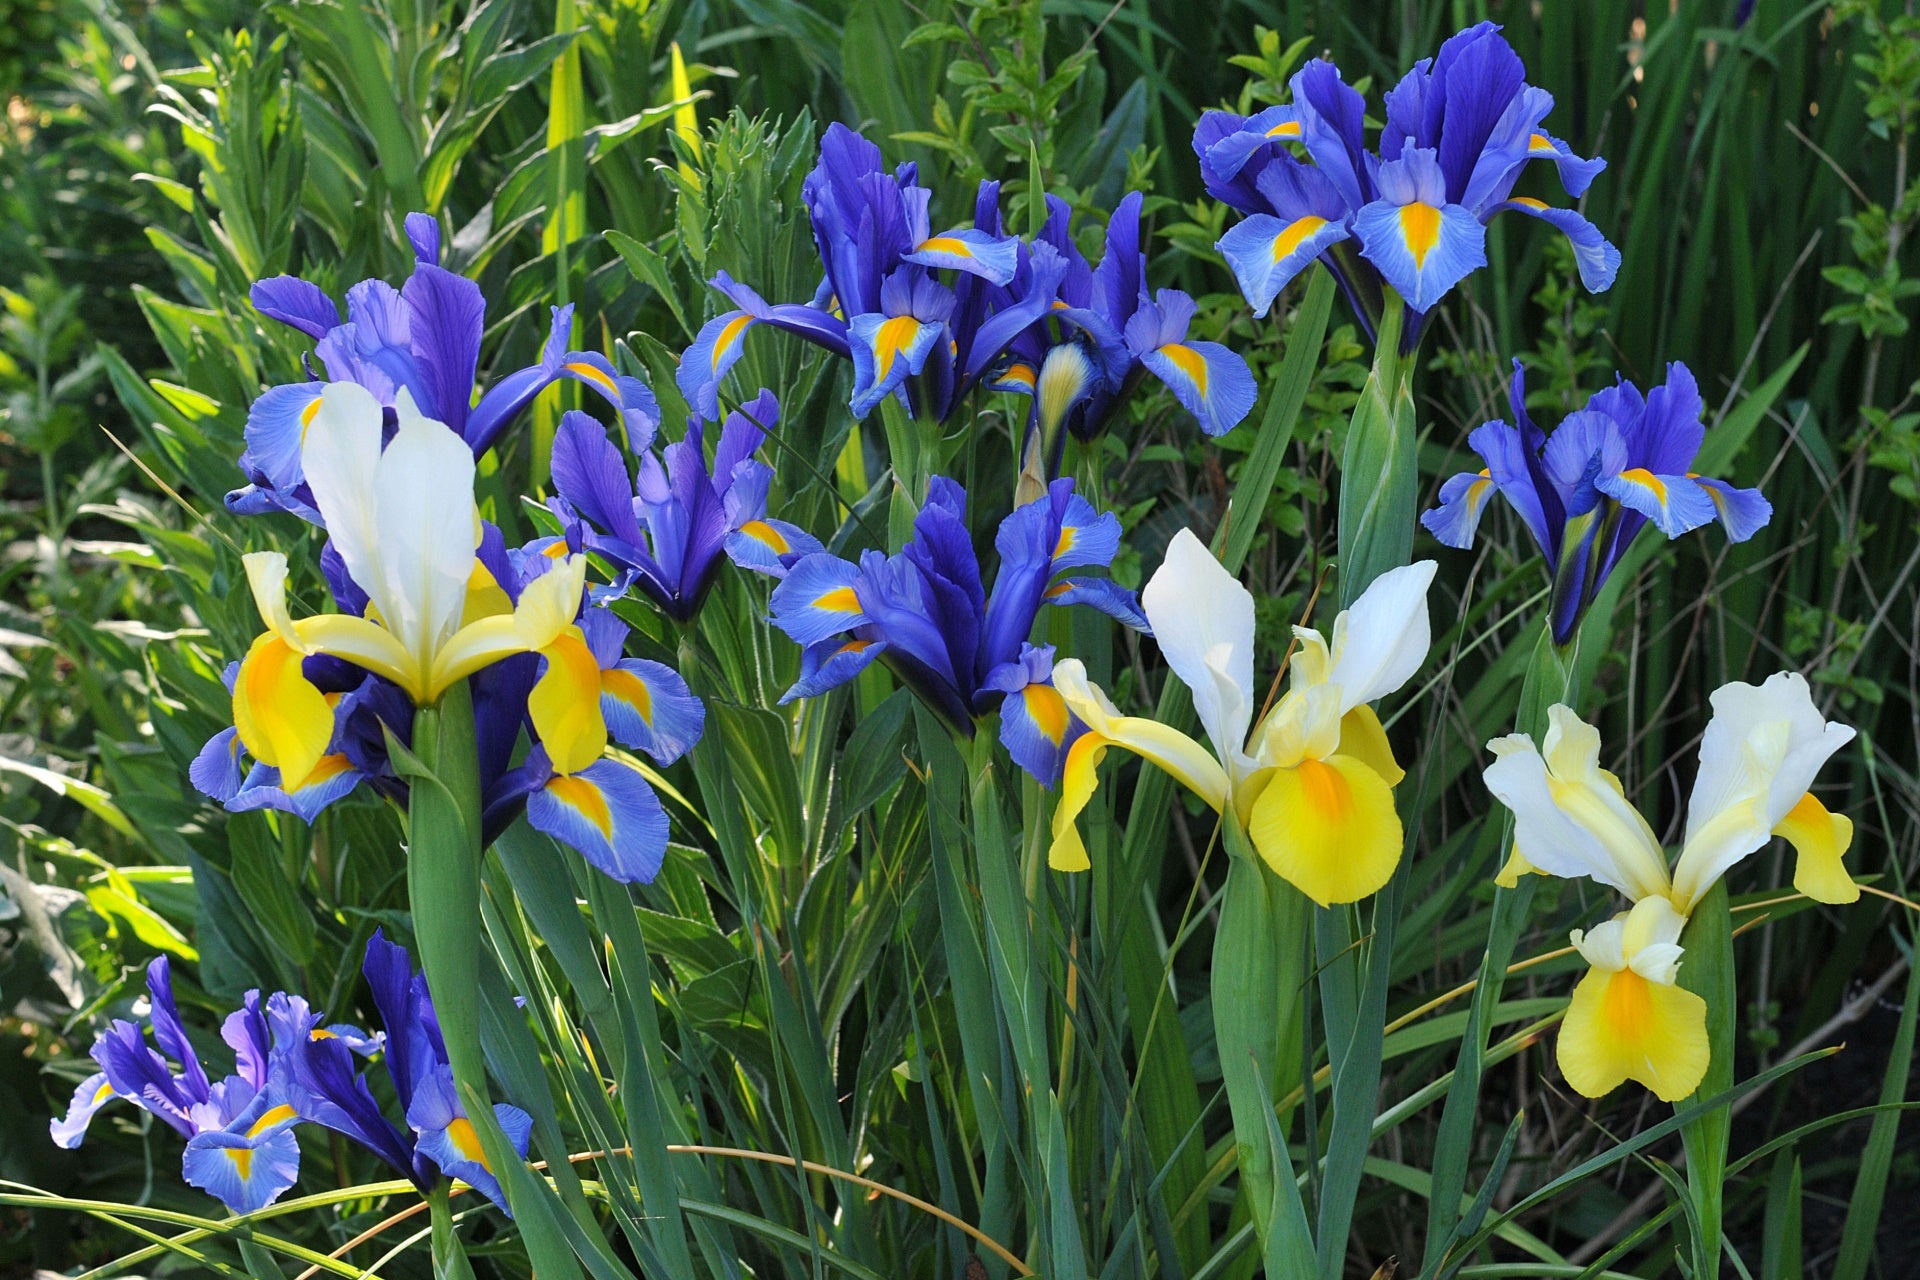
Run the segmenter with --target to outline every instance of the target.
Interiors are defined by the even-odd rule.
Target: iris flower
[[[941,420],[989,373],[1013,338],[1051,305],[1066,265],[1051,248],[1029,247],[1001,233],[997,205],[998,183],[981,184],[974,227],[931,232],[929,191],[918,184],[916,167],[909,162],[888,174],[878,146],[836,122],[823,134],[817,163],[802,188],[823,270],[823,280],[809,304],[768,304],[757,292],[721,271],[711,282],[734,306],[705,324],[682,358],[676,381],[694,411],[709,420],[719,417],[718,386],[740,356],[745,335],[761,323],[793,333],[854,362],[853,412],[862,417],[890,395],[901,397],[915,416]],[[938,271],[955,272],[953,285],[941,282]]]
[[[1780,672],[1758,687],[1736,682],[1715,690],[1687,812],[1684,843],[1672,866],[1649,824],[1626,798],[1619,779],[1599,766],[1600,734],[1563,704],[1550,708],[1548,731],[1540,748],[1524,733],[1490,741],[1495,760],[1483,774],[1490,792],[1515,814],[1514,852],[1497,880],[1510,888],[1526,872],[1593,879],[1626,895],[1633,909],[1572,939],[1592,967],[1577,987],[1558,1041],[1558,1059],[1568,1082],[1584,1096],[1599,1097],[1632,1078],[1669,1103],[1694,1093],[1709,1063],[1705,1002],[1675,985],[1681,928],[1703,897],[1728,871],[1780,835],[1797,851],[1794,888],[1818,902],[1854,902],[1860,894],[1841,861],[1853,838],[1851,820],[1828,811],[1810,789],[1821,766],[1853,738],[1853,729],[1825,721],[1814,707],[1805,678]]]
[[[1386,885],[1398,863],[1404,841],[1391,790],[1404,778],[1370,703],[1400,688],[1423,663],[1431,640],[1426,598],[1436,567],[1428,560],[1383,573],[1334,623],[1330,640],[1311,628],[1296,628],[1289,691],[1255,727],[1254,600],[1188,529],[1173,538],[1162,565],[1141,593],[1144,611],[1170,670],[1192,692],[1194,709],[1209,741],[1204,745],[1160,722],[1120,713],[1073,658],[1053,669],[1053,685],[1084,729],[1066,759],[1061,799],[1053,818],[1050,864],[1061,871],[1085,870],[1090,864],[1075,822],[1098,786],[1097,769],[1108,748],[1123,748],[1156,765],[1245,832],[1271,869],[1321,905],[1357,901]]]
[[[1413,348],[1425,313],[1485,260],[1485,225],[1504,211],[1540,219],[1569,236],[1584,286],[1597,293],[1610,287],[1619,266],[1619,253],[1578,211],[1512,192],[1530,163],[1551,162],[1568,197],[1579,199],[1605,162],[1576,157],[1565,143],[1543,131],[1552,95],[1525,82],[1525,67],[1493,23],[1483,22],[1449,38],[1434,59],[1420,61],[1385,97],[1385,122],[1374,153],[1367,150],[1363,129],[1366,104],[1331,62],[1315,59],[1292,77],[1292,105],[1272,107],[1251,117],[1216,111],[1204,113],[1192,140],[1209,194],[1248,215],[1218,243],[1256,315],[1264,315],[1284,286],[1317,258],[1334,273],[1370,332],[1377,331],[1384,285],[1393,287],[1411,310],[1404,345]]]
[[[156,1052],[137,1024],[117,1019],[96,1041],[91,1054],[99,1070],[78,1085],[66,1116],[50,1123],[54,1143],[69,1150],[79,1147],[96,1112],[116,1099],[127,1101],[160,1119],[189,1140],[183,1161],[183,1180],[221,1200],[233,1213],[250,1213],[270,1204],[295,1182],[300,1149],[291,1129],[300,1118],[290,1103],[293,1094],[267,1052],[240,1052],[234,1072],[216,1081],[194,1051],[179,1016],[172,988],[169,960],[163,956],[152,961],[147,970],[150,1018]],[[229,1044],[238,1024],[229,1019]],[[178,1073],[167,1059],[181,1064]]]
[[[1186,293],[1163,289],[1149,298],[1139,224],[1142,196],[1134,191],[1121,200],[1108,221],[1100,264],[1090,267],[1071,234],[1069,205],[1059,197],[1048,195],[1049,216],[1040,236],[1067,264],[1054,303],[1010,344],[1007,367],[991,379],[991,388],[1032,397],[1023,466],[1040,488],[1056,469],[1067,432],[1085,441],[1099,434],[1123,400],[1149,372],[1167,386],[1210,436],[1224,435],[1246,417],[1258,396],[1252,375],[1242,358],[1218,343],[1188,339],[1187,330],[1196,306]]]
[[[1669,364],[1667,381],[1644,395],[1625,378],[1592,396],[1583,410],[1570,414],[1550,436],[1535,425],[1525,409],[1524,369],[1516,358],[1509,401],[1517,426],[1495,420],[1473,431],[1468,443],[1487,466],[1449,478],[1440,491],[1440,506],[1423,514],[1422,522],[1445,546],[1468,548],[1492,494],[1499,492],[1521,517],[1553,572],[1551,624],[1555,644],[1569,643],[1582,618],[1639,531],[1650,522],[1669,540],[1718,519],[1732,542],[1742,542],[1767,525],[1772,507],[1756,489],[1741,489],[1690,470],[1704,440],[1704,405],[1690,370],[1682,363]]]
[[[402,391],[393,441],[382,449],[381,407],[354,384],[328,384],[303,450],[307,480],[331,534],[327,556],[340,612],[293,620],[285,599],[286,560],[275,552],[245,557],[257,608],[268,625],[234,673],[234,732],[212,740],[194,765],[194,782],[232,808],[272,805],[309,817],[364,777],[382,774],[367,740],[472,676],[476,732],[490,832],[496,834],[524,805],[535,826],[574,845],[601,870],[622,881],[652,878],[668,838],[658,799],[637,768],[607,751],[610,738],[670,761],[699,733],[700,707],[678,676],[663,668],[622,666],[616,654],[621,637],[583,616],[585,559],[558,540],[515,557],[479,518],[473,503],[474,456],[449,430],[420,416]],[[509,758],[522,728],[533,730],[538,768],[508,775]],[[366,674],[353,694],[322,692],[349,667]],[[363,701],[378,721],[354,723]],[[242,782],[239,765],[243,753],[256,763]]]
[[[767,516],[767,497],[774,470],[754,455],[779,417],[779,404],[764,388],[752,404],[726,416],[710,469],[704,447],[705,423],[697,416],[690,420],[686,436],[655,454],[644,439],[630,442],[639,459],[638,479],[629,481],[625,461],[604,427],[583,412],[563,415],[554,443],[552,473],[558,496],[552,500],[555,512],[567,525],[579,525],[581,544],[623,571],[614,593],[635,585],[671,616],[684,623],[696,614],[720,567],[722,554],[743,566],[778,578],[801,557],[823,550],[818,540],[793,524]]]
[[[976,716],[992,713],[1009,691],[1034,683],[1030,634],[1043,606],[1085,604],[1138,628],[1145,624],[1131,593],[1108,579],[1058,576],[1071,569],[1108,566],[1119,549],[1120,524],[1112,513],[1097,513],[1066,478],[1001,521],[995,541],[1001,564],[989,594],[966,525],[966,494],[953,480],[935,475],[907,546],[894,557],[867,550],[857,564],[823,552],[801,559],[771,594],[771,621],[803,648],[800,677],[781,700],[815,696],[852,679],[875,659],[883,661],[958,733],[971,736]],[[1045,718],[1042,729],[1058,749],[1068,724],[1064,715]]]
[[[365,969],[385,1030],[370,1034],[346,1023],[329,1024],[300,996],[251,992],[223,1024],[222,1037],[235,1054],[235,1071],[216,1083],[193,1052],[175,1006],[168,960],[158,957],[147,969],[153,1037],[167,1057],[148,1046],[138,1025],[118,1020],[97,1039],[92,1055],[101,1070],[81,1083],[66,1116],[51,1123],[51,1136],[64,1149],[79,1146],[96,1111],[119,1097],[149,1111],[188,1138],[182,1164],[184,1181],[217,1197],[234,1213],[252,1213],[273,1202],[297,1181],[300,1151],[293,1127],[308,1122],[339,1132],[384,1160],[426,1192],[444,1175],[467,1182],[505,1209],[504,1197],[455,1092],[430,997],[405,950],[376,933],[368,945]],[[359,1061],[382,1054],[407,1121],[404,1127],[390,1120],[373,1097]],[[532,1123],[525,1111],[500,1103],[495,1114],[517,1151],[524,1155]],[[182,1064],[176,1075],[167,1058]]]
[[[478,458],[545,387],[562,378],[577,381],[599,393],[620,415],[630,431],[651,431],[658,421],[657,400],[641,380],[619,373],[602,354],[568,350],[572,307],[554,308],[550,333],[538,363],[505,376],[475,402],[474,387],[484,327],[485,302],[476,283],[439,266],[441,239],[438,223],[427,214],[408,214],[404,225],[417,257],[414,270],[398,291],[380,279],[364,280],[347,290],[345,321],[335,301],[316,285],[292,275],[257,281],[249,294],[256,310],[310,336],[326,377],[269,388],[250,407],[240,465],[252,483],[227,495],[227,508],[241,515],[282,509],[320,523],[301,468],[302,443],[319,409],[321,391],[331,382],[349,382],[365,388],[385,410],[396,411],[402,391],[423,415],[452,429]]]

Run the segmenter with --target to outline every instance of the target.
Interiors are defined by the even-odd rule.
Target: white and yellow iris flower
[[[321,762],[333,733],[334,712],[326,697],[302,674],[304,657],[328,653],[396,683],[418,705],[431,705],[457,681],[509,655],[542,651],[551,659],[541,685],[564,681],[586,651],[573,621],[583,595],[585,557],[568,557],[527,587],[514,606],[475,557],[482,529],[473,497],[473,453],[456,433],[421,415],[403,390],[396,401],[398,432],[383,450],[381,404],[353,382],[326,385],[303,444],[302,462],[308,483],[346,570],[371,601],[363,618],[343,613],[293,619],[286,600],[287,561],[279,552],[250,553],[244,560],[253,597],[267,630],[251,644],[234,685],[234,715],[239,737],[253,757],[279,769],[285,785],[296,789]],[[530,704],[535,721],[572,713],[574,700],[537,688]],[[576,737],[556,724],[556,739]]]
[[[1676,988],[1680,929],[1701,900],[1729,869],[1780,835],[1797,851],[1794,887],[1816,901],[1838,905],[1856,900],[1860,892],[1841,863],[1853,835],[1849,818],[1830,813],[1810,789],[1820,767],[1853,737],[1853,730],[1820,717],[1803,676],[1780,672],[1758,687],[1734,682],[1714,692],[1679,858],[1671,865],[1652,827],[1626,797],[1618,778],[1599,766],[1600,734],[1563,704],[1550,708],[1548,732],[1539,748],[1523,733],[1488,743],[1496,758],[1483,774],[1489,790],[1515,814],[1515,846],[1496,883],[1512,888],[1526,872],[1593,879],[1619,891],[1635,905],[1631,913],[1573,940],[1594,968],[1580,984],[1562,1028],[1559,1055],[1568,1082],[1587,1096],[1599,1096],[1630,1077],[1669,1101],[1692,1093],[1707,1067],[1705,1005]]]
[[[1051,865],[1060,870],[1083,870],[1090,864],[1075,822],[1097,786],[1097,766],[1111,746],[1131,751],[1158,766],[1243,830],[1272,870],[1322,905],[1355,901],[1384,887],[1399,862],[1403,838],[1391,791],[1403,776],[1370,703],[1400,688],[1419,669],[1431,642],[1426,597],[1436,566],[1428,560],[1383,574],[1335,623],[1330,641],[1315,630],[1297,628],[1289,691],[1254,728],[1254,600],[1190,531],[1180,531],[1142,594],[1143,608],[1170,669],[1189,688],[1208,746],[1150,718],[1121,715],[1075,659],[1055,665],[1053,683],[1068,707],[1087,727],[1069,753],[1052,829]]]

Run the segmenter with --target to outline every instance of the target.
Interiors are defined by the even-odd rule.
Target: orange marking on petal
[[[725,352],[738,341],[744,330],[753,323],[754,317],[744,314],[734,318],[725,325],[717,336],[713,347],[712,360],[713,369],[717,371]]]
[[[916,248],[916,252],[943,253],[965,258],[971,258],[975,256],[971,247],[966,242],[955,237],[942,235],[933,237],[923,242]]]
[[[1441,227],[1441,210],[1419,200],[1402,207],[1399,211],[1402,232],[1417,269],[1423,268],[1425,260],[1438,241]]]
[[[613,826],[611,813],[604,796],[598,787],[586,779],[569,775],[557,775],[548,782],[546,789],[564,804],[576,811],[599,831],[604,838],[611,840]]]
[[[1650,491],[1663,506],[1668,502],[1668,490],[1666,485],[1660,478],[1644,468],[1631,468],[1621,473],[1621,479],[1640,486]]]
[[[563,366],[565,370],[582,379],[600,386],[608,393],[617,396],[617,389],[614,380],[607,374],[593,365],[582,362],[570,362]]]
[[[1511,198],[1511,203],[1521,205],[1538,210],[1545,210],[1549,208],[1545,201],[1531,197],[1520,196]]]
[[[1271,137],[1296,138],[1301,137],[1301,127],[1298,121],[1284,121],[1266,131],[1266,136]]]
[[[1057,746],[1063,739],[1068,726],[1068,711],[1060,694],[1049,685],[1031,684],[1021,690],[1026,712],[1046,738]]]
[[[1327,219],[1312,214],[1296,220],[1284,229],[1275,239],[1272,252],[1275,263],[1283,260],[1297,250],[1302,242],[1327,223]]]
[[[247,1131],[247,1137],[258,1137],[266,1130],[284,1122],[297,1118],[297,1113],[291,1105],[281,1104],[266,1111]]]
[[[854,613],[861,612],[861,606],[853,588],[844,586],[829,590],[818,597],[812,602],[814,607],[833,612]]]
[[[448,1124],[447,1131],[450,1140],[462,1157],[479,1164],[490,1172],[490,1167],[486,1159],[483,1148],[469,1119],[463,1116],[457,1116]]]
[[[1558,152],[1550,138],[1542,134],[1534,133],[1530,135],[1528,147],[1531,152]]]
[[[776,529],[764,521],[752,520],[741,526],[740,532],[744,533],[767,546],[778,554],[785,554],[792,550],[787,538]]]
[[[299,417],[301,428],[300,439],[303,447],[307,431],[317,416],[323,402],[321,397],[317,395],[301,410]]]
[[[1052,558],[1056,560],[1068,553],[1076,543],[1078,531],[1074,526],[1063,526],[1052,554]]]
[[[1180,372],[1194,383],[1199,394],[1203,397],[1207,396],[1208,382],[1208,366],[1204,357],[1190,347],[1179,343],[1175,343],[1160,347],[1160,353],[1169,359]]]
[[[919,321],[910,316],[892,317],[882,323],[875,336],[876,380],[883,380],[888,376],[893,362],[901,349],[917,335],[921,326]]]
[[[618,667],[601,671],[600,676],[602,693],[613,697],[633,707],[647,724],[652,725],[651,692],[647,684],[631,671]]]
[[[242,1181],[250,1180],[250,1168],[254,1153],[253,1148],[223,1148],[224,1152],[234,1165],[237,1173]]]

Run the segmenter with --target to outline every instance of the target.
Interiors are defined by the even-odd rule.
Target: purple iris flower
[[[1264,315],[1282,288],[1316,259],[1333,271],[1370,333],[1378,332],[1383,285],[1395,288],[1410,310],[1402,346],[1415,346],[1427,311],[1485,261],[1485,224],[1504,211],[1544,220],[1570,238],[1583,284],[1595,293],[1610,287],[1619,266],[1619,252],[1578,211],[1512,192],[1530,163],[1549,160],[1569,198],[1579,198],[1606,162],[1579,158],[1541,123],[1554,106],[1550,93],[1525,83],[1525,66],[1494,24],[1484,21],[1449,38],[1434,59],[1421,60],[1385,97],[1385,121],[1375,154],[1366,148],[1363,131],[1365,103],[1332,63],[1316,59],[1292,77],[1292,105],[1271,107],[1253,116],[1207,111],[1196,127],[1193,141],[1205,184],[1215,198],[1249,214],[1218,243],[1256,315]]]
[[[299,1119],[334,1130],[375,1154],[426,1192],[444,1176],[466,1182],[505,1210],[507,1206],[496,1173],[489,1165],[472,1124],[454,1090],[451,1067],[424,976],[415,970],[410,953],[377,930],[368,943],[363,968],[383,1030],[377,1044],[405,1122],[397,1125],[376,1102],[352,1041],[330,1029],[316,1033],[319,1019],[300,998],[277,995],[269,1001],[268,1019]],[[494,1104],[495,1116],[517,1154],[525,1156],[532,1119],[517,1106]]]
[[[756,291],[721,272],[710,282],[734,307],[706,323],[682,358],[676,382],[695,412],[709,421],[720,416],[718,386],[742,353],[745,334],[761,323],[796,334],[855,362],[852,410],[862,417],[889,395],[901,397],[915,417],[942,420],[987,375],[1014,337],[1049,308],[1066,265],[1050,247],[1027,246],[1001,232],[997,204],[998,183],[982,183],[974,227],[932,232],[929,195],[911,162],[887,173],[878,146],[837,122],[822,136],[818,163],[802,185],[824,278],[809,304],[768,304]],[[940,281],[939,271],[956,272],[952,286]]]
[[[1086,262],[1071,233],[1069,205],[1057,196],[1048,195],[1049,216],[1039,238],[1066,263],[1055,301],[1009,344],[1006,365],[989,379],[991,389],[1027,395],[1032,401],[1022,452],[1023,492],[1036,491],[1057,472],[1067,433],[1088,441],[1104,429],[1116,408],[1148,372],[1163,382],[1210,436],[1225,434],[1246,417],[1258,396],[1252,375],[1243,359],[1220,344],[1187,339],[1187,324],[1196,309],[1191,297],[1177,290],[1162,290],[1150,299],[1145,282],[1145,256],[1140,247],[1139,220],[1143,197],[1130,192],[1115,209],[1106,227],[1104,252],[1097,269]]]
[[[1106,578],[1057,578],[1066,569],[1109,566],[1119,548],[1120,524],[1112,513],[1097,513],[1065,478],[1002,520],[995,542],[1001,565],[990,595],[983,586],[980,564],[966,526],[966,494],[953,480],[935,475],[907,546],[894,557],[868,550],[856,564],[822,552],[798,562],[771,595],[771,621],[803,647],[801,676],[781,701],[817,695],[852,679],[873,660],[882,660],[959,734],[972,735],[975,717],[994,711],[1006,694],[1011,674],[1002,669],[1020,663],[1036,618],[1046,605],[1086,604],[1144,632],[1147,624],[1132,593]]]
[[[1422,522],[1445,546],[1469,547],[1491,496],[1498,491],[1521,517],[1553,572],[1551,623],[1554,642],[1564,646],[1638,532],[1649,523],[1670,539],[1718,519],[1732,542],[1742,542],[1768,524],[1772,507],[1757,489],[1742,489],[1691,471],[1704,438],[1704,405],[1690,370],[1678,361],[1668,366],[1667,381],[1645,394],[1625,378],[1592,396],[1583,409],[1567,416],[1550,436],[1534,424],[1525,408],[1524,369],[1516,358],[1509,394],[1514,423],[1491,421],[1472,432],[1468,443],[1486,464],[1483,470],[1455,475],[1442,486],[1439,506],[1423,514]]]
[[[558,379],[571,379],[592,388],[612,405],[630,431],[650,431],[658,424],[657,400],[641,380],[621,373],[599,353],[568,350],[572,307],[553,308],[550,333],[537,363],[501,378],[475,404],[472,399],[484,328],[485,302],[477,284],[440,266],[441,228],[431,216],[414,212],[404,222],[417,257],[413,272],[398,290],[380,279],[366,279],[347,290],[345,320],[334,300],[313,283],[294,276],[276,276],[253,284],[250,296],[257,311],[311,336],[326,377],[268,388],[250,407],[240,465],[251,483],[227,495],[227,508],[239,515],[282,509],[323,525],[304,481],[300,460],[304,432],[318,410],[320,391],[326,381],[352,381],[366,388],[390,410],[404,393],[426,417],[442,422],[465,439],[478,457],[540,392]]]
[[[763,388],[752,403],[726,416],[710,467],[705,449],[706,424],[698,415],[690,419],[686,436],[655,454],[648,438],[631,440],[639,462],[637,478],[630,480],[625,460],[602,425],[581,412],[564,415],[555,438],[551,470],[557,493],[551,507],[567,527],[577,529],[581,546],[620,567],[613,595],[635,585],[678,622],[693,619],[719,572],[723,556],[746,568],[779,577],[801,557],[823,549],[816,538],[790,523],[768,517],[766,504],[774,470],[754,455],[778,421],[780,408],[773,394]]]
[[[258,995],[252,992],[247,1008],[229,1018],[225,1035],[236,1051],[236,1071],[215,1081],[188,1039],[174,996],[168,959],[162,956],[149,963],[147,978],[154,1049],[136,1023],[117,1019],[96,1041],[91,1054],[99,1070],[78,1085],[67,1114],[49,1126],[54,1143],[69,1150],[81,1145],[94,1114],[117,1098],[146,1110],[188,1139],[183,1161],[183,1180],[221,1200],[233,1213],[250,1213],[271,1203],[295,1183],[300,1151],[291,1128],[300,1118],[291,1104],[297,1091],[262,1037],[246,1034],[249,1018],[258,1019]]]

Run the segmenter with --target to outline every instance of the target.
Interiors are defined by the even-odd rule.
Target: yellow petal
[[[476,558],[469,576],[461,621],[463,627],[481,618],[512,613],[514,607],[512,601],[483,562]]]
[[[1696,993],[1649,980],[1630,969],[1611,972],[1594,968],[1577,985],[1557,1041],[1557,1059],[1569,1086],[1588,1098],[1600,1098],[1628,1079],[1640,1082],[1664,1102],[1674,1103],[1696,1092],[1710,1062],[1705,1001]]]
[[[1516,841],[1511,850],[1509,858],[1495,878],[1495,883],[1499,888],[1512,889],[1518,886],[1520,876],[1527,874],[1546,874],[1526,859]]]
[[[1403,833],[1389,787],[1377,772],[1356,758],[1337,754],[1324,760],[1307,760],[1292,768],[1275,768],[1252,810],[1248,835],[1271,868],[1322,906],[1355,901],[1381,889],[1391,877],[1402,853]]]
[[[1847,816],[1831,814],[1812,793],[1808,791],[1774,829],[1774,833],[1786,838],[1798,854],[1793,884],[1798,891],[1817,901],[1830,904],[1852,903],[1860,897],[1860,891],[1842,865],[1842,858],[1852,842],[1853,824]]]
[[[1398,786],[1406,774],[1395,760],[1382,723],[1370,705],[1362,704],[1347,712],[1340,721],[1340,737],[1336,753],[1356,759],[1369,766],[1391,787]]]
[[[543,651],[568,629],[580,607],[585,578],[586,557],[575,556],[538,577],[523,590],[511,614],[493,614],[467,623],[434,653],[431,678],[422,701],[433,702],[455,682],[503,658],[520,652]]]
[[[264,624],[279,636],[288,647],[305,651],[297,634],[286,603],[286,583],[289,573],[287,558],[279,552],[256,552],[243,555],[243,563],[256,607]]]
[[[304,783],[327,750],[333,731],[333,710],[319,690],[305,678],[302,668],[303,655],[271,630],[255,640],[241,664],[235,683],[233,702],[234,721],[240,740],[255,758],[281,771],[283,789],[294,790]]]
[[[298,620],[293,626],[305,649],[333,655],[395,682],[417,703],[425,702],[422,675],[414,658],[391,632],[370,619],[344,614],[322,614]]]
[[[1076,825],[1078,816],[1085,808],[1098,784],[1098,768],[1111,742],[1090,731],[1079,737],[1070,748],[1064,767],[1060,798],[1052,817],[1052,841],[1049,852],[1049,866],[1055,871],[1078,872],[1090,869],[1090,860]]]
[[[553,770],[564,775],[580,772],[601,758],[607,747],[607,731],[600,707],[600,669],[577,629],[571,629],[540,651],[547,660],[546,670],[529,693],[528,708],[534,727],[552,762]]]

